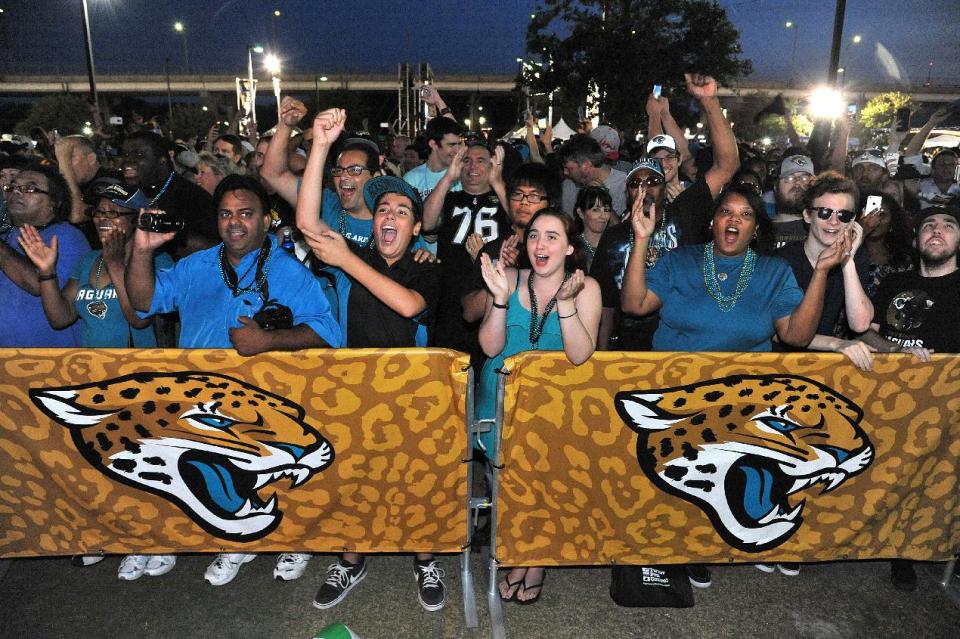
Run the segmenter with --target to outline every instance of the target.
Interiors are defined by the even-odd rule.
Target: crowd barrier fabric
[[[960,548],[960,357],[937,355],[926,365],[909,355],[876,356],[873,372],[863,373],[835,354],[599,353],[577,368],[559,353],[524,353],[508,359],[500,462],[496,559],[503,565],[572,565],[819,561],[900,557],[918,560],[945,560]]]
[[[468,448],[464,409],[468,356],[439,349],[395,350],[321,350],[243,357],[230,350],[180,350],[0,349],[0,558],[85,553],[259,551],[460,552],[466,541]]]

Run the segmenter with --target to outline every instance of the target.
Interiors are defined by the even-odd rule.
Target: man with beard
[[[902,205],[902,196],[897,186],[892,180],[886,165],[883,152],[878,149],[868,149],[857,155],[853,160],[851,166],[851,176],[860,192],[883,192],[894,198]]]
[[[960,324],[957,320],[957,302],[960,297],[960,274],[957,257],[960,240],[960,209],[933,206],[924,210],[916,232],[915,244],[919,255],[919,271],[892,273],[883,280],[873,299],[875,314],[869,331],[859,337],[872,349],[881,352],[897,352],[912,353],[922,362],[929,362],[931,353],[960,353]],[[918,583],[911,560],[895,559],[891,562],[891,581],[898,590],[913,591]]]
[[[960,324],[956,320],[957,302],[960,297],[960,272],[957,267],[957,254],[960,241],[960,209],[941,207],[932,207],[924,210],[916,232],[915,244],[920,258],[919,270],[891,273],[881,283],[873,300],[875,312],[871,329],[860,338],[880,352],[911,352],[924,361],[929,361],[930,352],[960,353]]]
[[[139,191],[123,205],[135,209],[160,209],[172,218],[182,219],[185,223],[184,229],[175,235],[172,251],[176,258],[181,258],[193,252],[213,245],[218,237],[212,199],[203,189],[183,178],[174,171],[163,138],[152,132],[140,131],[129,135],[124,142],[121,163],[122,176],[125,184]]]
[[[56,279],[62,283],[66,283],[80,258],[91,250],[81,232],[66,221],[71,209],[71,198],[69,188],[62,176],[52,167],[44,165],[31,165],[21,171],[3,188],[8,204],[8,212],[14,228],[0,245],[0,299],[4,300],[0,308],[0,324],[4,327],[0,335],[0,347],[72,347],[80,345],[80,327],[76,324],[60,330],[53,329],[45,317],[40,296],[40,280]],[[49,275],[39,275],[34,265],[19,248],[20,227],[33,226],[40,234],[45,244],[56,246],[58,250],[56,272]]]
[[[803,219],[804,195],[808,185],[814,177],[814,167],[811,158],[803,155],[791,155],[784,158],[781,163],[780,172],[774,191],[776,211],[773,221],[776,245],[778,248],[792,242],[802,241],[806,239],[807,233]]]
[[[427,234],[438,234],[437,255],[439,259],[442,289],[431,341],[432,345],[473,353],[479,349],[476,339],[477,326],[463,321],[460,300],[465,292],[463,275],[471,271],[482,246],[510,233],[510,222],[503,203],[508,202],[502,177],[504,151],[500,146],[492,156],[489,149],[479,143],[458,150],[451,165],[424,203],[423,232]],[[449,191],[458,181],[462,182],[463,191]]]

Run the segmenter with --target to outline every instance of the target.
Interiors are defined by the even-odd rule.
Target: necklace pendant
[[[718,272],[716,276],[718,281],[722,282],[726,281],[728,276],[725,272]]]

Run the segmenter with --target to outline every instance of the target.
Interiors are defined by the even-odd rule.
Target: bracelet
[[[492,304],[493,308],[503,309],[505,310],[509,308],[509,303],[505,304],[499,304],[494,301]]]
[[[58,277],[58,273],[54,272],[50,274],[42,274],[38,272],[38,281],[45,281],[56,280]]]
[[[574,312],[568,315],[559,315],[558,313],[558,318],[560,319],[564,319],[572,317],[577,315],[579,313],[575,310]]]
[[[452,110],[448,107],[444,107],[438,111],[438,116],[442,116],[453,113],[452,112]]]

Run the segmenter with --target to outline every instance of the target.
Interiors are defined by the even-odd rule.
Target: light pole
[[[281,61],[277,56],[271,53],[264,57],[264,66],[271,74],[274,93],[277,105],[277,116],[279,120],[280,108],[280,83]]]
[[[799,29],[798,25],[792,21],[785,21],[785,28],[789,30],[793,30],[794,35],[792,47],[791,64],[790,78],[791,86],[795,81],[795,75],[796,57]]]
[[[89,15],[87,0],[82,0],[84,28],[84,39],[86,47],[86,58],[90,90],[96,115],[98,122],[100,118],[99,111],[99,105],[94,66],[91,34],[90,30]]]
[[[180,21],[178,21],[173,24],[174,31],[180,34],[182,38],[184,57],[184,69],[185,73],[189,74],[189,67],[188,44],[184,24]]]

